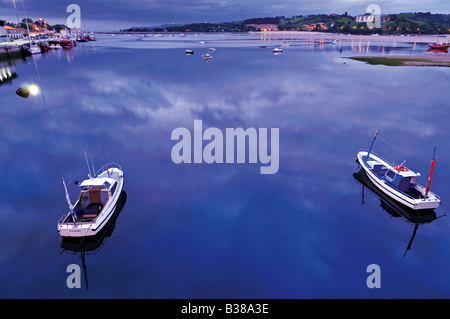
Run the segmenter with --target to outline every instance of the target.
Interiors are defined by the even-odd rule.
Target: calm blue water
[[[426,184],[433,147],[437,147],[432,190],[441,196],[445,207],[450,194],[447,187],[450,171],[448,88],[450,84],[449,68],[372,66],[343,58],[363,54],[416,54],[425,52],[425,46],[404,44],[395,48],[371,46],[369,52],[347,44],[318,46],[295,43],[276,56],[270,52],[275,42],[259,49],[260,42],[212,42],[200,45],[201,36],[172,39],[149,39],[134,37],[99,35],[96,43],[81,44],[69,51],[53,51],[15,64],[16,78],[0,87],[0,163],[2,170],[0,213],[0,298],[450,298],[449,218],[444,217],[419,227],[410,250],[404,255],[415,225],[391,216],[380,207],[380,200],[366,190],[362,206],[362,188],[354,178],[356,153],[369,145],[377,127],[384,138],[406,152],[392,151],[387,144],[376,145],[376,152],[386,151],[422,174],[421,184]],[[88,177],[83,150],[93,159],[97,168],[104,163],[100,142],[104,148],[107,160],[120,163],[125,173],[126,203],[117,219],[114,231],[97,253],[85,256],[89,291],[83,278],[81,290],[66,287],[67,265],[83,263],[79,256],[62,252],[56,226],[58,220],[68,209],[60,176],[68,182],[72,201],[78,194],[73,181]],[[192,129],[195,119],[202,119],[204,128],[279,128],[279,171],[273,175],[260,175],[260,164],[174,164],[171,159],[171,132],[178,127]],[[31,82],[40,83],[43,94],[25,99],[14,94],[18,87]],[[369,289],[366,283],[370,263],[381,267],[381,288]],[[216,48],[212,62],[204,62],[200,56],[212,46]],[[187,57],[183,51],[188,48],[196,50],[194,55]],[[216,36],[206,41],[231,39]]]

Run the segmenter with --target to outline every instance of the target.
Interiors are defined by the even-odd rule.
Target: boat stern
[[[94,225],[90,223],[58,223],[57,228],[58,232],[61,237],[80,237],[91,236],[96,234],[96,230],[93,227]]]

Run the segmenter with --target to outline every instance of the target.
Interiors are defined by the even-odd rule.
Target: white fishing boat
[[[55,49],[57,50],[62,49],[62,46],[58,43],[53,43],[49,45],[49,48],[55,50]]]
[[[39,45],[32,45],[29,50],[30,53],[33,54],[39,54],[41,53],[41,49]]]
[[[274,48],[272,52],[275,54],[281,54],[283,51],[283,49],[277,47],[275,48]]]
[[[186,49],[185,51],[186,55],[193,55],[194,53],[194,51],[189,49]]]
[[[119,164],[113,163],[109,163],[104,166],[92,177],[90,176],[79,185],[81,189],[77,202],[72,207],[64,180],[63,181],[66,193],[66,198],[69,205],[69,212],[63,215],[58,222],[57,229],[61,237],[82,237],[95,235],[105,226],[115,210],[118,202],[119,197],[122,191],[124,182],[124,175],[122,169]]]
[[[207,53],[205,54],[203,54],[202,57],[205,61],[209,61],[213,59],[213,56]]]
[[[364,170],[371,181],[377,187],[385,194],[394,200],[414,210],[431,209],[437,208],[441,203],[440,197],[430,191],[430,185],[434,166],[436,162],[434,156],[431,165],[430,175],[426,187],[417,184],[417,178],[421,175],[411,170],[402,164],[398,165],[391,164],[377,155],[373,154],[371,150],[376,139],[379,133],[377,132],[373,140],[369,151],[360,151],[357,155],[357,161]]]

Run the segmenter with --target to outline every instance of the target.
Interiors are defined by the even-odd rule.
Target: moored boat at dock
[[[73,47],[73,42],[71,40],[63,39],[65,40],[61,40],[60,43],[61,47],[65,49],[69,49]]]
[[[30,46],[29,52],[32,54],[37,54],[41,53],[41,49],[38,45],[34,44]]]

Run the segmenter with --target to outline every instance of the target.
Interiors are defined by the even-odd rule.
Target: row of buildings
[[[0,42],[10,42],[16,39],[20,39],[27,35],[27,29],[16,25],[15,27],[6,24],[5,20],[0,20]],[[30,32],[30,37],[36,37],[42,35],[51,36],[57,33],[53,30],[50,30],[46,22],[41,22],[40,24],[32,23],[28,23],[28,28]]]
[[[328,28],[327,24],[323,22],[316,22],[318,23],[306,24],[302,25],[301,29],[305,31],[314,31],[327,30]],[[278,25],[274,24],[247,24],[247,26],[253,27],[261,31],[279,31]],[[362,15],[358,15],[354,17],[356,23],[366,23],[373,20],[373,16],[369,13],[367,13]],[[380,15],[380,20],[381,24],[389,20],[389,15]],[[336,14],[331,14],[331,16],[336,16]]]

